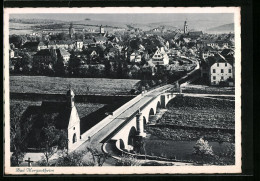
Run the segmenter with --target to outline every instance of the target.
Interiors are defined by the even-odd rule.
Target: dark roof
[[[189,32],[188,35],[193,36],[198,36],[203,35],[203,32],[201,31],[192,31],[194,32]]]
[[[39,42],[26,42],[23,46],[23,48],[37,48],[39,44]]]
[[[210,68],[213,64],[218,63],[228,63],[224,57],[218,53],[213,56],[207,58],[206,61],[206,62],[209,66]]]
[[[50,50],[48,49],[43,49],[39,51],[33,56],[51,56]]]
[[[229,49],[224,49],[221,53],[224,57],[232,55],[233,57],[234,51],[235,50]]]

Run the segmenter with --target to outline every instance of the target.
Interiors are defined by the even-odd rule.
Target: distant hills
[[[206,30],[206,31],[211,32],[222,32],[220,33],[226,32],[226,33],[230,32],[234,32],[234,23],[229,23],[231,24],[227,24],[211,28]]]
[[[101,25],[110,32],[114,28],[126,28],[124,29],[133,28],[139,28],[145,31],[160,27],[164,27],[167,29],[175,30],[176,29],[183,29],[184,21],[180,20],[165,21],[160,22],[146,23],[118,22],[111,20],[96,20],[91,18],[85,18],[84,20],[72,21],[76,29],[89,28],[89,27],[96,28]],[[188,23],[188,30],[194,30],[212,33],[225,33],[234,32],[234,23],[229,23],[228,25],[228,20],[224,21],[214,20],[189,20]],[[19,30],[26,29],[28,30],[33,29],[33,26],[43,24],[61,24],[65,28],[69,28],[70,21],[55,20],[47,19],[36,19],[10,18],[10,28]]]

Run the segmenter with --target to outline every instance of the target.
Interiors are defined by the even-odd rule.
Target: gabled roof
[[[210,68],[213,64],[218,63],[228,63],[224,57],[218,53],[213,56],[207,58],[206,61],[206,62]]]

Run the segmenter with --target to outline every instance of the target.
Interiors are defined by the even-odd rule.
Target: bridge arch
[[[161,104],[159,100],[157,103],[156,109],[156,113],[158,113],[159,112],[161,108]]]
[[[137,131],[135,127],[133,125],[130,130],[128,135],[128,139],[127,144],[133,147],[134,147],[135,142],[135,138],[137,134]]]
[[[121,138],[119,141],[119,145],[120,149],[125,149],[125,145],[123,140]]]

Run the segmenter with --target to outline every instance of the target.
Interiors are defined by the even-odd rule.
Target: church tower
[[[104,28],[101,24],[100,28],[100,32],[98,33],[103,34],[106,32],[104,32]]]
[[[184,23],[184,34],[187,34],[188,32],[188,25],[186,20]]]
[[[75,95],[73,91],[72,90],[71,88],[69,91],[68,89],[66,96],[67,96],[67,100],[68,106],[69,108],[73,108],[74,106],[74,99]]]
[[[75,33],[75,29],[73,28],[73,24],[71,23],[69,28],[69,32],[70,38],[74,38],[73,37]]]

